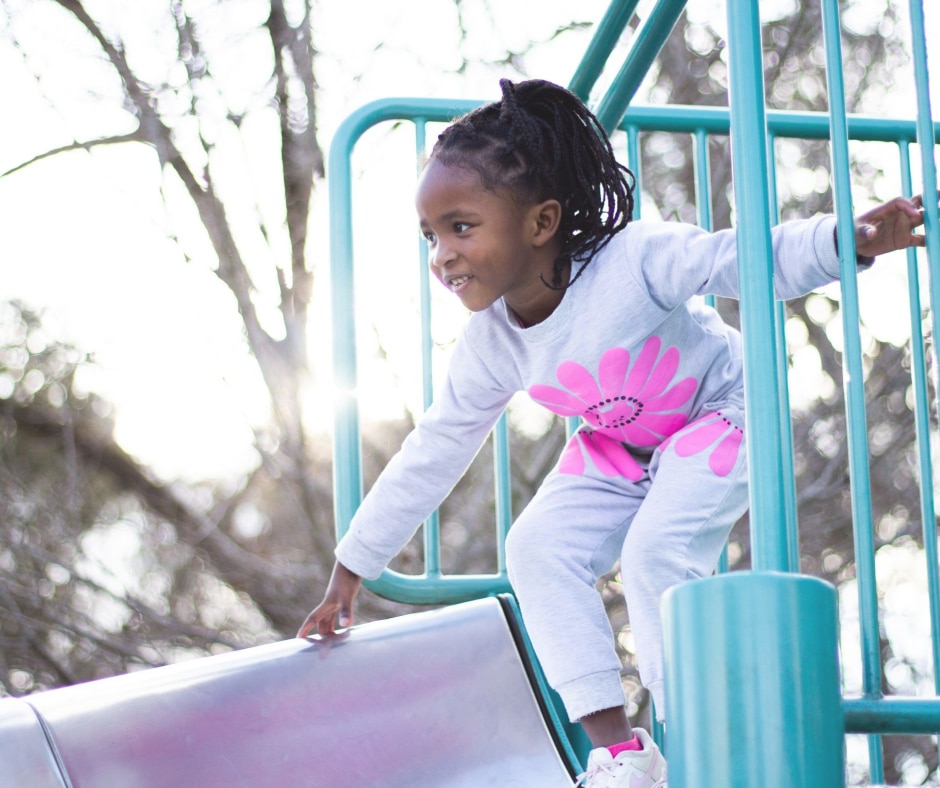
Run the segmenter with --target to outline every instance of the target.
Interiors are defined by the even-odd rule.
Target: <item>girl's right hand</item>
[[[297,637],[305,638],[315,630],[319,635],[334,633],[336,622],[342,629],[353,625],[354,620],[353,609],[354,601],[361,587],[362,578],[351,571],[337,561],[334,566],[328,588],[323,600],[307,617],[298,632]]]
[[[898,197],[865,213],[855,219],[855,235],[856,253],[863,257],[872,257],[913,246],[922,248],[926,243],[924,235],[915,233],[915,229],[925,224],[923,195],[917,195],[909,199]]]

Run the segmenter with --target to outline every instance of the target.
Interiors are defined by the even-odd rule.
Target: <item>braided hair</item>
[[[502,99],[475,109],[454,122],[439,137],[429,157],[446,166],[461,166],[478,174],[482,187],[495,193],[510,193],[517,201],[531,203],[554,199],[563,206],[558,235],[562,245],[560,255],[554,260],[552,282],[542,281],[553,289],[562,290],[574,283],[597,253],[633,219],[635,179],[631,171],[616,161],[609,139],[596,118],[577,96],[564,88],[543,80],[530,80],[517,83],[501,79]],[[579,264],[576,274],[565,284],[562,273],[569,264]]]

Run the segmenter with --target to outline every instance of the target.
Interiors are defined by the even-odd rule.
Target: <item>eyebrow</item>
[[[437,222],[445,223],[458,218],[477,218],[479,213],[471,209],[458,208],[447,212],[436,219]],[[421,218],[420,223],[421,227],[429,225],[427,221]]]

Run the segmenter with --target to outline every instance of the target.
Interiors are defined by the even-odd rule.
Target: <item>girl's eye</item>
[[[423,236],[429,245],[435,243],[435,236],[433,232],[429,231],[424,231]]]
[[[454,230],[459,234],[468,231],[470,227],[469,223],[463,222],[456,222],[454,226]]]

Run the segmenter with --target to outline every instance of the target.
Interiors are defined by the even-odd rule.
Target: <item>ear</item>
[[[562,208],[558,200],[550,199],[534,205],[530,208],[528,214],[531,230],[531,241],[535,247],[543,247],[555,237],[559,227],[562,213]]]

